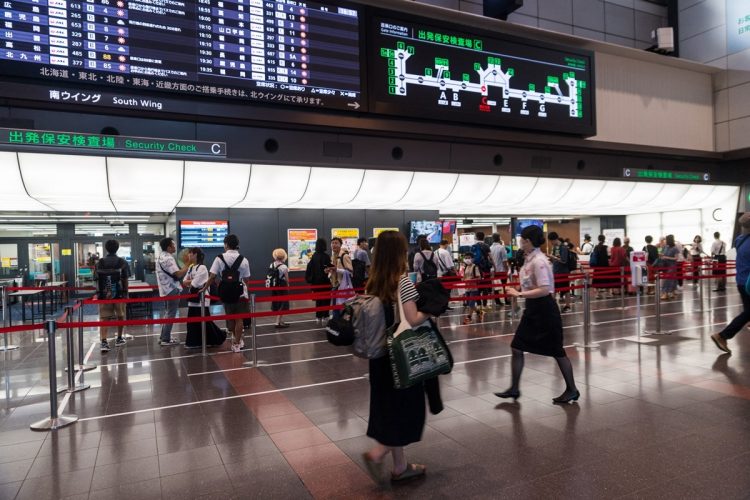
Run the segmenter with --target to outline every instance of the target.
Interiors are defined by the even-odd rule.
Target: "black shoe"
[[[118,337],[115,342],[115,347],[121,347],[126,345],[127,343],[127,341],[122,337]]]
[[[572,401],[577,401],[580,396],[580,392],[577,390],[570,392],[566,390],[562,395],[553,399],[553,403],[558,404],[568,403]]]
[[[505,398],[503,399],[511,398],[515,401],[520,398],[520,394],[521,395],[519,390],[514,391],[512,390],[507,390],[503,392],[498,392],[494,393],[494,395],[500,398]]]
[[[726,288],[717,288],[712,290],[714,291],[712,292],[722,292],[726,291]]]
[[[100,351],[101,353],[105,353],[110,351],[110,347],[107,341],[105,340],[106,341],[102,341],[100,345]]]

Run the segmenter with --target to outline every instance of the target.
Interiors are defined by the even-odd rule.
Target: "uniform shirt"
[[[156,273],[159,291],[159,295],[163,297],[174,291],[180,292],[182,288],[179,280],[173,279],[170,275],[180,270],[173,255],[167,251],[163,251],[159,256],[156,267]]]
[[[506,263],[507,261],[507,251],[504,245],[502,245],[499,243],[494,243],[490,248],[490,252],[494,267],[496,273],[502,273],[507,271]]]
[[[711,255],[713,256],[722,255],[726,255],[726,246],[723,241],[719,239],[715,239],[711,246]]]
[[[551,295],[554,293],[554,278],[551,265],[546,257],[539,248],[535,248],[531,253],[526,255],[524,264],[520,272],[521,291],[526,291],[533,290],[540,287],[547,287]]]
[[[436,264],[438,268],[438,276],[443,276],[447,270],[455,268],[454,263],[450,253],[447,249],[439,248],[435,253],[437,259]]]
[[[739,235],[735,241],[735,248],[737,249],[736,264],[736,281],[739,286],[744,287],[750,273],[750,235]]]
[[[243,284],[243,293],[242,297],[247,298],[249,297],[246,284],[243,282],[251,276],[249,262],[247,258],[243,256],[244,257],[238,269],[239,277]],[[225,264],[217,257],[214,261],[210,269],[210,273],[220,278],[222,273],[225,269]],[[238,250],[229,250],[222,254],[227,266],[231,267],[239,255],[240,255]]]
[[[191,265],[188,270],[185,276],[185,280],[191,280],[191,287],[194,288],[201,289],[207,282],[209,278],[209,273],[207,267],[202,264],[198,265]],[[188,300],[188,307],[199,307],[199,301],[197,298]],[[204,306],[210,306],[210,301],[207,297],[204,300]]]

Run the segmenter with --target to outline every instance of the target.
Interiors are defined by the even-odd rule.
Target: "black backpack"
[[[568,272],[572,272],[578,269],[578,255],[573,251],[569,250],[568,253],[567,263],[568,265]]]
[[[280,274],[278,267],[272,262],[266,275],[265,288],[275,288],[279,286],[281,281]]]
[[[472,247],[474,262],[480,271],[483,277],[484,277],[490,274],[492,267],[489,257],[490,255],[490,249],[485,243],[477,242]]]
[[[434,255],[434,251],[431,255],[429,259],[427,259],[420,249],[418,252],[421,256],[423,260],[422,269],[422,281],[424,281],[437,278],[438,270],[437,265],[433,262]]]
[[[243,294],[243,284],[238,270],[244,258],[242,255],[238,255],[230,268],[227,264],[222,254],[217,257],[224,263],[224,269],[221,273],[221,281],[218,288],[218,294],[223,303],[228,304],[237,303]]]
[[[125,262],[122,258],[118,258],[116,269],[110,268],[96,268],[97,286],[97,298],[101,300],[124,298],[124,291],[122,286],[123,270]]]
[[[364,286],[365,282],[366,268],[366,264],[364,261],[357,259],[352,259],[352,265],[353,269],[352,276],[352,284],[355,288],[359,288]]]

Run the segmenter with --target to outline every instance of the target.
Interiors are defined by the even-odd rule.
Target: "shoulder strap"
[[[230,269],[233,272],[237,272],[244,258],[242,255],[238,255],[234,262],[233,263]]]
[[[438,255],[437,264],[438,267],[441,272],[445,272],[445,266],[440,255]],[[441,250],[439,249],[433,253],[433,255]]]
[[[223,263],[226,266],[224,267],[228,267],[228,266],[223,256],[223,254],[219,254],[218,257]]]

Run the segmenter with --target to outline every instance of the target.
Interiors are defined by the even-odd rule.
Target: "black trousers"
[[[719,335],[726,340],[732,339],[750,320],[750,296],[745,292],[744,285],[738,285],[738,289],[743,303],[743,311],[738,316],[734,318],[730,324],[721,331]]]

